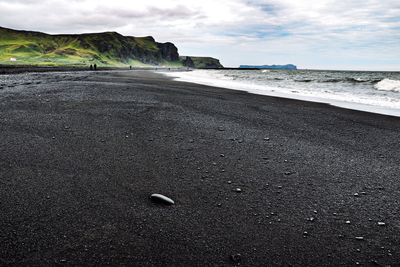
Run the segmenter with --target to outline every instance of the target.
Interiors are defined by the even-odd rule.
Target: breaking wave
[[[386,78],[387,79],[384,79],[379,82],[374,86],[377,90],[384,91],[400,92],[400,80],[394,80]]]

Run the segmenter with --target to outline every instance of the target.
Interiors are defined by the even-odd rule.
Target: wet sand
[[[400,176],[400,118],[347,110],[321,104],[254,95],[243,92],[173,81],[159,74],[143,71],[90,72],[25,74],[15,75],[0,83],[0,265],[55,265],[210,266],[308,266],[397,265],[400,260],[399,210]],[[161,193],[173,199],[176,205],[166,206],[150,202],[151,193]]]

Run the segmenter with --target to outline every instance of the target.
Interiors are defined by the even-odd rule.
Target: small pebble
[[[355,198],[356,197],[359,197],[359,194],[358,193],[354,193]]]
[[[303,236],[308,236],[309,235],[307,231],[304,231],[303,234]]]
[[[351,224],[351,221],[348,220],[344,223],[348,224]]]
[[[232,182],[233,181],[228,181],[228,184],[231,184]]]
[[[378,226],[385,226],[385,223],[383,222],[378,222],[378,224],[377,222]]]
[[[237,263],[241,262],[241,254],[233,254],[235,255],[231,255],[230,258],[232,262]]]
[[[355,237],[356,240],[364,240],[364,237],[358,236],[360,237]]]
[[[225,155],[224,154],[220,154],[220,157],[225,157]]]
[[[171,199],[163,195],[159,194],[153,194],[149,197],[155,202],[163,203],[169,205],[173,205],[174,203],[175,202]]]
[[[236,188],[235,191],[239,193],[243,191],[239,188]]]

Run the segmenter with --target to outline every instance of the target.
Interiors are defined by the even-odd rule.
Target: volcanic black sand
[[[168,266],[308,266],[397,265],[400,261],[400,118],[372,114],[341,109],[320,104],[253,95],[248,93],[173,81],[159,74],[141,71],[28,74],[0,76],[0,265],[93,265]],[[153,193],[165,194],[176,202],[172,207],[150,201],[149,196]]]

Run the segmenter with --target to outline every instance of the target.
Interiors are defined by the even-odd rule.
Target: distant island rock
[[[181,57],[178,52],[178,48],[172,42],[158,43],[152,36],[142,37],[124,36],[116,32],[91,33],[83,34],[70,34],[52,35],[39,32],[27,31],[21,31],[0,27],[0,65],[59,66],[75,66],[80,67],[95,64],[98,66],[113,67],[125,67],[129,66],[138,67],[156,66],[165,67],[217,68],[223,68],[218,59],[206,57]]]
[[[195,68],[208,69],[224,68],[225,67],[221,64],[219,60],[211,57],[199,57],[187,56],[183,56],[179,59],[183,62],[184,66]]]
[[[259,66],[255,65],[242,65],[238,68],[245,69],[264,69],[281,70],[297,70],[297,66],[292,64],[289,64],[285,65],[263,65]]]

